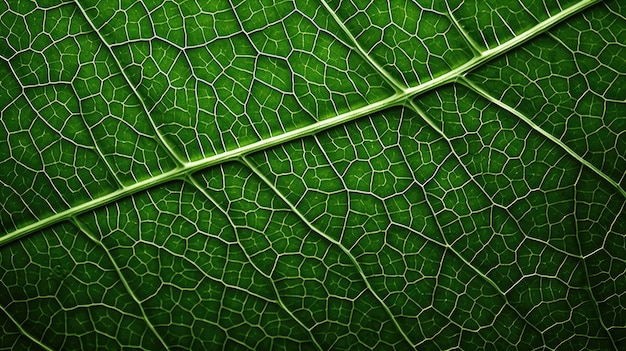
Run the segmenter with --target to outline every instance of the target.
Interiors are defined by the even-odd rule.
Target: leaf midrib
[[[55,224],[137,193],[173,180],[183,178],[190,174],[215,165],[238,159],[243,156],[324,131],[393,106],[405,104],[409,99],[456,80],[476,68],[510,51],[574,15],[603,0],[583,0],[523,32],[512,39],[485,51],[449,72],[413,87],[403,88],[398,92],[386,98],[370,104],[324,120],[234,149],[199,160],[185,163],[169,171],[122,188],[103,196],[96,198],[17,229],[0,237],[0,247],[8,244],[30,234],[40,231]]]

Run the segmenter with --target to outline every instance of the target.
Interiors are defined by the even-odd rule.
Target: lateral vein
[[[354,255],[340,242],[336,240],[317,228],[279,191],[256,167],[245,158],[242,158],[242,162],[274,192],[290,209],[293,213],[297,215],[300,220],[315,233],[326,241],[339,248],[348,258],[359,274],[365,285],[367,290],[371,293],[381,306],[390,319],[395,328],[396,328],[406,342],[413,347],[416,343],[410,339],[401,326],[393,313],[381,297],[376,292],[369,281],[361,266]]]
[[[510,40],[484,52],[480,55],[470,60],[447,73],[418,85],[404,89],[386,98],[354,110],[287,132],[196,161],[183,163],[177,168],[119,189],[111,193],[75,206],[66,210],[44,218],[0,236],[0,247],[33,233],[75,216],[111,203],[120,199],[172,180],[181,178],[196,171],[218,164],[233,160],[254,152],[262,150],[290,141],[321,132],[393,106],[405,104],[408,100],[445,84],[458,80],[470,71],[524,43],[566,19],[597,3],[602,0],[583,0],[533,27]],[[84,16],[84,10],[77,4]],[[105,46],[110,47],[104,42]],[[90,21],[91,26],[95,29]]]
[[[462,83],[490,102],[494,104],[515,116],[551,142],[557,145],[569,155],[599,176],[604,180],[610,184],[626,199],[626,190],[620,186],[620,184],[596,166],[584,158],[561,140],[557,138],[540,127],[524,114],[513,107],[497,99],[476,84],[467,79],[463,79]]]

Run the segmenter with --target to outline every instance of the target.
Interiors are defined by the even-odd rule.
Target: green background
[[[0,349],[339,350],[620,350],[626,348],[626,9],[623,1],[571,0],[327,1],[89,1],[19,0],[0,3]]]

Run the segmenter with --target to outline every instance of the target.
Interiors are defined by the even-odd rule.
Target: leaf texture
[[[626,348],[626,8],[620,0],[521,0],[375,1],[192,0],[95,2],[82,0],[17,1],[0,3],[0,349],[65,350],[93,349],[204,350],[619,350]]]

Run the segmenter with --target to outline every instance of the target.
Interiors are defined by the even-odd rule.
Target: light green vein
[[[297,323],[302,328],[307,332],[316,350],[322,351],[323,349],[316,339],[311,330],[311,328],[307,327],[287,306],[283,301],[275,282],[273,278],[262,271],[248,254],[243,245],[242,246],[238,240],[237,245],[246,253],[248,260],[254,269],[268,280],[276,297],[275,303]],[[239,241],[238,235],[239,233],[237,227],[233,222],[226,211],[218,203],[199,183],[194,177],[188,176],[185,180],[194,187],[224,215],[233,229]]]
[[[385,99],[352,111],[324,120],[315,123],[302,128],[281,134],[197,161],[187,163],[179,167],[169,171],[138,182],[105,195],[91,200],[27,225],[0,237],[0,247],[16,240],[24,236],[38,231],[77,215],[100,207],[139,192],[176,179],[183,178],[187,175],[211,166],[234,160],[244,155],[262,150],[323,131],[343,124],[350,121],[400,103],[406,98],[403,94],[397,94]]]
[[[95,244],[102,248],[117,274],[122,284],[130,296],[140,309],[142,317],[148,328],[155,336],[164,348],[165,350],[169,350],[169,348],[148,317],[138,297],[131,288],[118,265],[105,245],[78,220],[73,218],[72,222],[78,229],[82,233]]]
[[[75,0],[76,6],[90,27],[109,52],[126,83],[136,97],[139,101],[142,109],[146,115],[147,119],[156,135],[156,141],[165,151],[173,162],[179,165],[183,163],[161,133],[151,117],[143,99],[135,87],[126,73],[124,68],[113,51],[111,47],[87,14],[85,10],[81,5],[79,1]]]
[[[478,276],[495,289],[501,295],[504,300],[504,304],[507,306],[522,320],[531,328],[544,338],[543,332],[523,316],[508,300],[507,295],[508,291],[504,291],[490,278],[486,274],[482,272],[470,262],[458,251],[454,248],[453,244],[449,243],[444,234],[444,231],[437,219],[436,212],[432,206],[428,194],[423,187],[420,187],[427,206],[433,218],[439,232],[444,241],[443,243],[422,233],[412,228],[397,222],[395,224],[408,230],[415,233],[429,242],[439,246],[445,250],[449,251],[458,258]],[[449,140],[445,139],[448,143],[453,155],[458,161],[464,171],[474,184],[480,189],[484,196],[488,197],[483,188],[479,186],[470,172],[465,167],[456,153]],[[411,103],[408,107],[418,114],[422,116],[426,117],[425,113],[419,109],[415,103]],[[443,132],[437,129],[438,133],[443,135]],[[413,175],[414,182],[418,182],[417,181]],[[403,155],[406,163],[406,157]],[[546,340],[542,340],[544,344]],[[429,118],[424,119],[429,120]]]
[[[416,96],[458,79],[473,69],[507,52],[584,9],[599,2],[601,0],[585,0],[566,9],[547,20],[538,24],[511,40],[484,52],[479,56],[445,74],[413,87],[407,88],[386,98],[362,107],[282,134],[196,161],[187,163],[162,174],[143,180],[98,198],[91,200],[24,226],[6,234],[0,237],[0,247],[35,232],[82,213],[92,210],[133,194],[184,176],[199,170],[218,164],[233,160],[245,155],[323,131],[346,123],[392,106],[403,104],[410,99]]]
[[[400,92],[406,90],[406,86],[392,76],[375,60],[366,52],[350,31],[336,13],[325,0],[320,0],[320,2],[334,21],[341,29],[351,42],[351,48],[356,51],[359,55],[369,63],[369,65],[377,71],[387,83],[391,85],[396,91]]]
[[[23,335],[43,349],[47,351],[53,351],[53,349],[48,346],[28,332],[12,317],[4,307],[0,305],[0,309],[16,327],[20,332]]]
[[[465,29],[458,21],[454,14],[454,10],[450,8],[449,4],[446,0],[446,6],[448,11],[447,16],[451,21],[453,25],[459,32],[474,54],[481,55],[483,48],[480,44],[474,40],[472,36],[470,36]],[[460,7],[462,3],[460,3],[457,8]]]
[[[519,111],[512,107],[497,99],[476,84],[467,79],[464,79],[459,82],[468,87],[490,102],[494,104],[517,117],[529,126],[535,131],[539,133],[547,139],[558,146],[565,151],[568,155],[572,157],[599,176],[604,180],[610,184],[626,199],[626,190],[621,187],[617,182],[597,167],[568,146],[564,142],[537,125],[529,118]]]
[[[587,261],[584,257],[581,260],[581,264],[584,271],[585,281],[585,289],[594,305],[594,309],[598,318],[599,323],[602,328],[606,333],[609,339],[614,350],[617,351],[619,350],[613,336],[608,328],[604,322],[602,317],[602,313],[600,310],[599,304],[593,292],[591,285],[591,281],[589,277],[589,271]],[[578,217],[578,211],[577,207],[578,201],[574,201],[574,208],[573,212],[575,219],[576,219],[574,223],[576,228],[575,232],[579,234],[578,225],[579,220]],[[580,237],[579,235],[575,235],[576,240],[579,251],[582,256],[583,252]],[[582,173],[582,168],[580,168],[578,176],[576,186],[577,187],[580,177]],[[626,202],[624,202],[620,211],[623,211]],[[616,218],[620,216],[616,216]]]
[[[531,39],[541,34],[570,17],[593,5],[603,0],[584,0],[560,12],[540,23],[521,33],[510,40],[492,48],[482,52],[477,56],[449,72],[414,87],[407,88],[404,93],[411,96],[415,96],[452,81],[454,81],[463,76],[468,72],[497,57],[521,45]]]
[[[340,242],[334,239],[313,225],[273,184],[256,167],[244,157],[241,157],[242,162],[274,192],[306,226],[322,238],[340,249],[352,263],[366,286],[367,290],[371,293],[381,306],[390,319],[390,320],[406,342],[413,347],[415,344],[408,336],[400,325],[396,317],[384,301],[376,292],[370,283],[361,266],[354,255]]]

